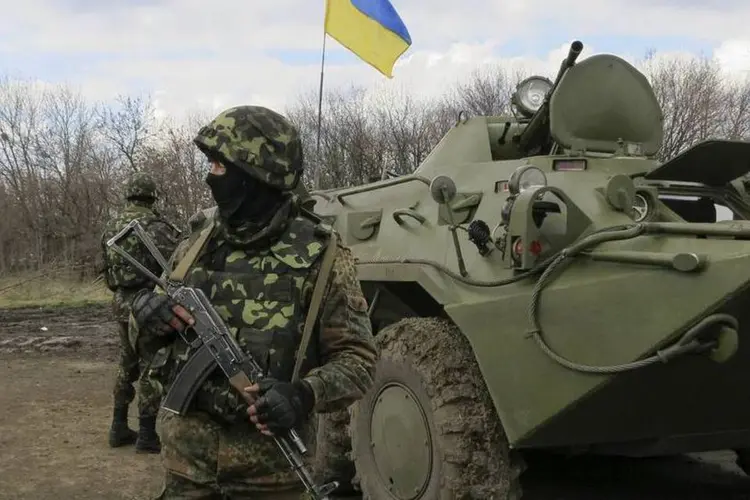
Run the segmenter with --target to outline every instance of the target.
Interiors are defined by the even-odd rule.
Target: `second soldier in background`
[[[104,278],[109,289],[113,291],[112,308],[119,330],[119,363],[113,392],[114,400],[113,418],[109,434],[109,445],[115,447],[136,443],[136,451],[154,453],[160,452],[160,442],[154,426],[161,396],[152,385],[144,382],[144,367],[128,341],[128,319],[130,312],[129,302],[139,290],[154,288],[152,283],[116,252],[106,247],[106,241],[115,235],[133,220],[137,220],[154,241],[163,255],[167,258],[172,254],[179,240],[180,232],[156,212],[154,205],[157,200],[157,186],[152,177],[144,173],[134,173],[127,179],[124,192],[125,205],[120,212],[106,223],[101,241],[105,265]],[[161,272],[161,268],[145,247],[132,235],[120,242],[121,246],[158,276]],[[139,378],[139,431],[135,432],[128,427],[128,409],[135,396],[134,384]]]

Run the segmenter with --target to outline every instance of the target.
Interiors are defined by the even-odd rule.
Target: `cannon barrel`
[[[567,56],[563,64],[565,67],[569,67],[573,65],[577,59],[581,52],[583,48],[583,43],[577,40],[572,43]]]
[[[583,43],[577,40],[572,42],[568,53],[566,57],[562,62],[554,83],[546,95],[544,101],[519,137],[519,145],[522,150],[527,150],[533,147],[538,143],[540,135],[546,135],[543,130],[548,129],[549,125],[548,115],[549,113],[549,102],[565,72],[574,65],[576,61],[583,49]]]

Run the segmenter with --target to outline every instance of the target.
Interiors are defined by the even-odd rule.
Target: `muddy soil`
[[[15,309],[0,309],[0,353],[18,353],[22,354],[39,353],[91,354],[109,356],[114,360],[117,353],[117,342],[116,327],[110,317],[110,309],[108,305],[92,305],[75,308],[53,308],[27,307]]]
[[[159,456],[135,454],[133,447],[111,450],[106,443],[111,411],[111,392],[117,349],[115,325],[110,320],[108,307],[104,305],[72,309],[51,309],[29,308],[0,311],[0,479],[0,499],[28,500],[77,499],[152,499],[159,491],[162,471]],[[534,457],[522,479],[526,499],[548,500],[631,499],[689,500],[750,499],[750,480],[735,466],[733,452],[717,452],[686,457],[642,460],[610,459],[562,459],[550,457]],[[137,425],[136,413],[131,409],[131,428]]]
[[[160,484],[160,464],[158,455],[136,455],[133,447],[110,449],[107,443],[107,433],[111,416],[112,386],[117,356],[116,326],[109,317],[109,308],[105,306],[90,306],[76,309],[28,308],[0,311],[0,399],[0,499],[46,499],[77,498],[145,499],[157,495]],[[130,427],[137,428],[136,408],[131,408]]]

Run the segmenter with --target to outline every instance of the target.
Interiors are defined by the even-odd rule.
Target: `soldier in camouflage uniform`
[[[211,167],[206,180],[218,205],[193,217],[191,234],[177,247],[172,262],[173,269],[184,269],[183,282],[204,290],[242,348],[257,360],[268,376],[247,391],[259,397],[251,407],[232,389],[222,371],[217,369],[199,389],[187,413],[181,416],[163,410],[159,416],[165,484],[159,499],[200,499],[219,498],[286,499],[299,498],[304,489],[273,441],[263,434],[295,427],[304,440],[311,438],[312,413],[342,410],[361,397],[371,387],[378,351],[373,339],[365,299],[355,273],[354,259],[348,247],[330,240],[333,231],[303,209],[294,192],[302,173],[302,149],[297,130],[282,116],[264,107],[242,106],[226,110],[199,131],[195,142],[208,159]],[[159,388],[166,388],[193,352],[178,334],[191,319],[186,310],[158,291],[144,291],[134,298],[131,319],[131,341],[138,352],[153,357],[151,379]],[[330,243],[333,260],[325,287],[316,326],[298,378],[293,377],[295,358],[314,286]]]
[[[153,206],[157,198],[157,187],[151,177],[143,173],[136,173],[129,178],[125,187],[125,206],[118,214],[106,223],[102,237],[102,244],[106,268],[104,275],[108,288],[113,291],[112,309],[120,331],[119,363],[114,389],[114,404],[113,419],[109,435],[109,445],[115,447],[136,443],[137,452],[159,453],[160,449],[159,439],[155,431],[155,422],[161,395],[155,393],[152,386],[141,376],[139,386],[139,433],[130,429],[127,422],[128,408],[135,395],[134,383],[145,370],[129,343],[128,332],[129,302],[139,290],[154,286],[116,252],[106,247],[106,241],[115,235],[132,220],[137,219],[154,240],[162,253],[168,257],[174,250],[178,242],[179,231],[156,212]],[[161,273],[159,266],[133,234],[121,241],[120,245],[157,275]]]

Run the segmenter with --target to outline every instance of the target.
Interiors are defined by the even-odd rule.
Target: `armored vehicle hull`
[[[469,488],[474,498],[518,498],[522,459],[515,451],[542,449],[567,452],[648,456],[707,450],[750,448],[750,399],[745,383],[750,377],[750,243],[750,200],[739,178],[750,171],[750,142],[707,140],[662,165],[653,158],[662,143],[662,112],[646,79],[628,63],[613,55],[597,55],[573,65],[582,46],[576,41],[555,82],[550,82],[542,104],[525,117],[462,117],[412,175],[351,188],[312,193],[315,212],[337,229],[358,259],[358,272],[371,306],[371,318],[382,353],[374,389],[351,409],[350,433],[359,482],[368,498],[457,498]]]

